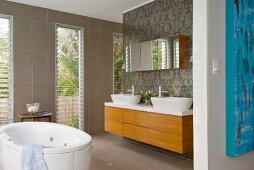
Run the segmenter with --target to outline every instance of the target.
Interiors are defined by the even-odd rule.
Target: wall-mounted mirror
[[[192,45],[192,38],[189,36],[182,35],[173,36],[168,38],[157,39],[150,41],[129,44],[125,46],[125,55],[126,59],[125,64],[126,70],[127,72],[140,71],[152,70],[173,69],[179,69],[179,68],[183,69],[191,67]]]

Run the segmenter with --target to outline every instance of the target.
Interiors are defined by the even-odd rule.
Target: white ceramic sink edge
[[[180,97],[163,97],[161,98],[157,97],[153,97],[151,98],[154,108],[166,108],[176,110],[189,110],[192,105],[193,101],[193,99],[192,98]]]
[[[137,95],[125,94],[113,94],[112,93],[111,98],[113,102],[113,103],[117,104],[126,105],[132,105],[139,104],[141,99],[141,95]]]

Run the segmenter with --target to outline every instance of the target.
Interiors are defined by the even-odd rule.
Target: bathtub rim
[[[61,154],[74,152],[79,151],[86,149],[88,149],[92,147],[92,139],[90,135],[78,129],[64,125],[55,123],[43,122],[18,122],[20,123],[15,123],[2,126],[0,129],[0,134],[2,133],[9,128],[15,126],[21,126],[25,124],[40,124],[45,125],[56,126],[72,130],[73,131],[77,131],[84,139],[83,141],[76,144],[65,147],[63,146],[64,147],[45,148],[43,149],[44,155],[53,154]],[[2,141],[6,146],[7,146],[10,148],[15,150],[21,152],[23,148],[23,145],[19,145],[3,139],[0,136],[0,145]]]

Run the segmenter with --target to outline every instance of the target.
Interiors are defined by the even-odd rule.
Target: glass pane
[[[168,45],[167,40],[161,39],[157,39],[159,40],[153,40],[152,43],[152,56],[153,70],[157,70],[166,69],[168,65]]]
[[[62,27],[58,27],[57,30],[57,122],[63,124],[72,126],[79,129],[79,111],[80,107],[79,102],[79,64],[81,44],[81,34],[80,30]]]
[[[173,55],[174,59],[174,68],[180,68],[180,59],[179,48],[180,50],[179,45],[179,39],[175,39],[173,42],[173,49],[174,57]]]
[[[124,65],[123,48],[123,35],[118,34],[114,34],[113,39],[114,63],[114,94],[124,93],[123,92],[123,67],[125,67]]]
[[[0,125],[3,125],[8,123],[12,121],[12,110],[10,105],[11,103],[11,99],[10,92],[10,73],[11,75],[10,66],[11,53],[10,26],[10,20],[5,18],[0,18]]]

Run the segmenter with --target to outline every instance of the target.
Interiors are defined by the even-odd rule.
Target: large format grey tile
[[[26,105],[27,104],[32,102],[32,81],[30,81],[20,82],[16,81],[14,87],[15,85],[14,92],[14,105],[15,103],[14,109],[15,117],[15,121],[19,121],[18,116],[18,114],[22,113],[27,112]]]
[[[106,56],[110,58],[112,58],[113,54],[113,34],[110,32],[111,33],[101,32],[102,36],[101,34],[101,39],[102,45],[100,46],[101,54],[102,55]]]
[[[123,31],[123,24],[112,22],[111,23],[111,32],[118,33],[122,33]]]
[[[1,5],[0,6],[0,10],[2,14],[13,15],[14,13],[14,4],[11,2],[9,2],[5,0],[0,0]]]
[[[52,119],[54,123],[56,120],[56,101],[55,94],[56,96],[55,91],[56,91],[55,87],[55,83],[54,81],[50,81],[48,84],[48,104],[47,111],[52,112],[53,114]]]
[[[46,22],[44,22],[32,21],[32,44],[33,50],[41,50],[46,51],[48,48],[48,27]]]
[[[62,23],[63,19],[63,13],[62,12],[48,9],[48,22],[51,23]]]
[[[134,162],[128,161],[128,160],[118,156],[117,155],[110,152],[98,149],[93,149],[93,155],[92,159],[96,159],[92,161],[92,170],[102,170],[106,169],[119,170],[131,170],[129,169],[138,170],[147,170],[147,168],[146,168],[140,164],[138,164]],[[101,169],[98,169],[98,165],[97,161],[101,162],[100,163],[99,165],[105,165],[99,168]]]
[[[48,111],[48,102],[49,88],[48,83],[44,82],[34,82],[33,85],[33,102],[38,103],[40,103],[40,111]]]
[[[107,82],[107,84],[110,80],[110,83],[113,82],[113,64],[113,60],[112,56],[110,57],[105,56],[107,57],[101,56],[89,56],[88,65],[87,63],[88,72],[87,70],[89,81],[92,82]],[[98,69],[99,68],[101,69]]]
[[[103,20],[94,18],[89,18],[89,30],[98,31],[102,31],[102,24]]]
[[[99,31],[89,30],[88,32],[87,30],[89,40],[88,45],[89,55],[94,56],[107,56],[112,58],[113,52],[113,46],[112,39],[113,35],[112,33]]]
[[[75,14],[67,13],[63,12],[62,15],[64,21],[62,23],[70,25],[82,27],[86,26],[87,28],[88,24],[88,18],[84,16],[82,16]]]
[[[33,64],[31,51],[23,50],[15,50],[14,63],[14,81],[32,81],[33,67],[32,63]]]
[[[14,46],[16,49],[31,50],[32,44],[31,37],[31,20],[20,18],[14,18]]]
[[[46,22],[47,20],[47,9],[33,6],[23,4],[19,3],[15,3],[14,8],[15,6],[15,11],[14,16],[19,18],[23,18],[35,20]]]
[[[193,169],[193,162],[180,157],[169,154],[153,149],[143,146],[124,140],[120,137],[114,135],[108,134],[104,134],[106,135],[93,136],[93,153],[92,170],[96,170],[104,169],[117,169],[121,170],[130,169],[137,170],[141,169],[142,170],[189,170]]]
[[[102,43],[101,40],[101,32],[99,31],[89,31],[91,30],[87,31],[89,42],[87,42],[88,44],[87,43],[88,47],[88,51],[90,52],[88,52],[90,56],[103,56],[99,54],[101,54],[101,53],[100,49],[99,49]]]
[[[36,82],[43,82],[43,83],[48,81],[48,53],[43,51],[33,51],[32,55],[33,57],[33,81]]]
[[[111,101],[110,96],[112,94],[113,90],[112,84],[108,83],[95,82],[91,82],[90,84],[89,82],[89,91],[91,95],[89,97],[89,103],[88,101],[89,107],[95,108],[99,108],[104,109],[104,102],[108,102]]]
[[[101,123],[101,115],[99,111],[97,110],[99,109],[94,108],[90,108],[88,109],[89,119],[88,117],[89,125],[88,130],[89,134],[100,134],[102,132]]]
[[[55,84],[56,76],[56,61],[55,52],[48,52],[47,56],[48,55],[47,59],[48,67],[48,81],[53,83],[54,84]]]
[[[193,165],[193,161],[185,161],[179,164],[178,165],[177,167],[181,170],[193,170],[194,169]]]
[[[53,57],[55,57],[56,47],[56,40],[55,42],[56,38],[56,23],[48,23],[48,32],[47,39],[48,37],[48,42],[47,46],[49,54],[50,53],[54,53]]]

